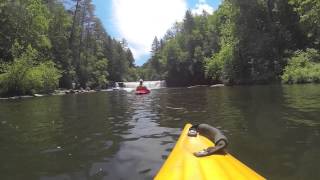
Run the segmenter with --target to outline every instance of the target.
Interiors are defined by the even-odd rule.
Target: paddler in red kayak
[[[136,91],[144,90],[148,89],[144,86],[143,85],[143,81],[141,78],[139,81],[139,86],[137,86]]]
[[[137,85],[136,92],[138,94],[146,94],[150,92],[151,91],[147,89],[146,86],[143,85],[143,80],[141,79],[138,81],[140,82],[138,87]]]

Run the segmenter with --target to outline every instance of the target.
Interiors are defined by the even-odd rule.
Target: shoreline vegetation
[[[161,39],[155,38],[151,45],[151,57],[142,67],[135,66],[132,53],[125,39],[119,41],[113,38],[107,33],[99,19],[94,14],[94,6],[91,0],[67,0],[63,2],[56,0],[49,1],[35,0],[20,0],[12,1],[6,0],[0,3],[0,97],[6,97],[53,93],[57,89],[104,89],[112,86],[112,82],[124,82],[135,81],[139,79],[150,80],[165,79],[168,87],[196,87],[200,85],[213,85],[217,84],[232,85],[266,84],[273,83],[297,84],[302,83],[320,83],[320,1],[316,0],[301,1],[297,0],[280,1],[266,0],[224,0],[216,11],[211,14],[204,12],[200,14],[194,14],[188,9],[182,22],[176,22]]]
[[[195,16],[191,11],[187,11],[182,22],[177,22],[166,34],[161,40],[155,37],[152,46],[152,55],[149,61],[143,65],[142,70],[145,79],[166,79],[168,86],[191,86],[197,84],[211,84],[222,83],[228,85],[255,84],[265,84],[279,82],[290,84],[297,83],[320,83],[320,77],[320,1],[316,0],[303,1],[299,0],[278,1],[270,0],[224,0],[216,11],[212,15],[205,12]]]
[[[76,84],[77,89],[90,87],[92,89],[102,89],[107,87],[110,82],[125,81],[134,81],[138,79],[132,53],[128,46],[126,40],[117,40],[109,35],[104,28],[99,18],[94,15],[95,8],[91,0],[68,0],[64,1],[56,0],[45,1],[41,0],[5,0],[0,2],[0,96],[22,96],[28,94],[48,94],[59,88],[66,89],[73,89],[72,84]]]

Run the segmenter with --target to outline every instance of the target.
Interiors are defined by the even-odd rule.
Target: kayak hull
[[[175,180],[179,179],[192,180],[212,179],[225,180],[240,180],[255,179],[259,180],[265,178],[261,176],[228,153],[222,154],[217,154],[209,156],[197,158],[192,153],[197,152],[210,146],[214,146],[213,142],[212,142],[205,137],[199,135],[196,137],[189,137],[187,134],[191,124],[187,124],[181,134],[174,148],[168,158],[163,165],[156,176],[154,180]]]
[[[150,92],[150,90],[146,89],[142,90],[136,90],[135,94],[136,93],[138,95],[149,94]]]

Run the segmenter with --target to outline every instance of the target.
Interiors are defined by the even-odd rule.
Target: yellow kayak
[[[187,135],[191,124],[187,124],[181,134],[174,148],[168,158],[165,162],[156,176],[154,180],[178,180],[182,179],[187,180],[228,180],[255,180],[266,179],[245,165],[228,153],[224,154],[216,154],[204,157],[196,157],[192,153],[200,151],[210,146],[214,146],[213,142],[203,136],[199,135],[195,137],[190,137]]]

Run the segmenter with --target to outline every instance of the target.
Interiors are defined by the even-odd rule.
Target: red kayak
[[[150,90],[145,87],[137,87],[135,94],[140,95],[146,94],[150,93]]]

